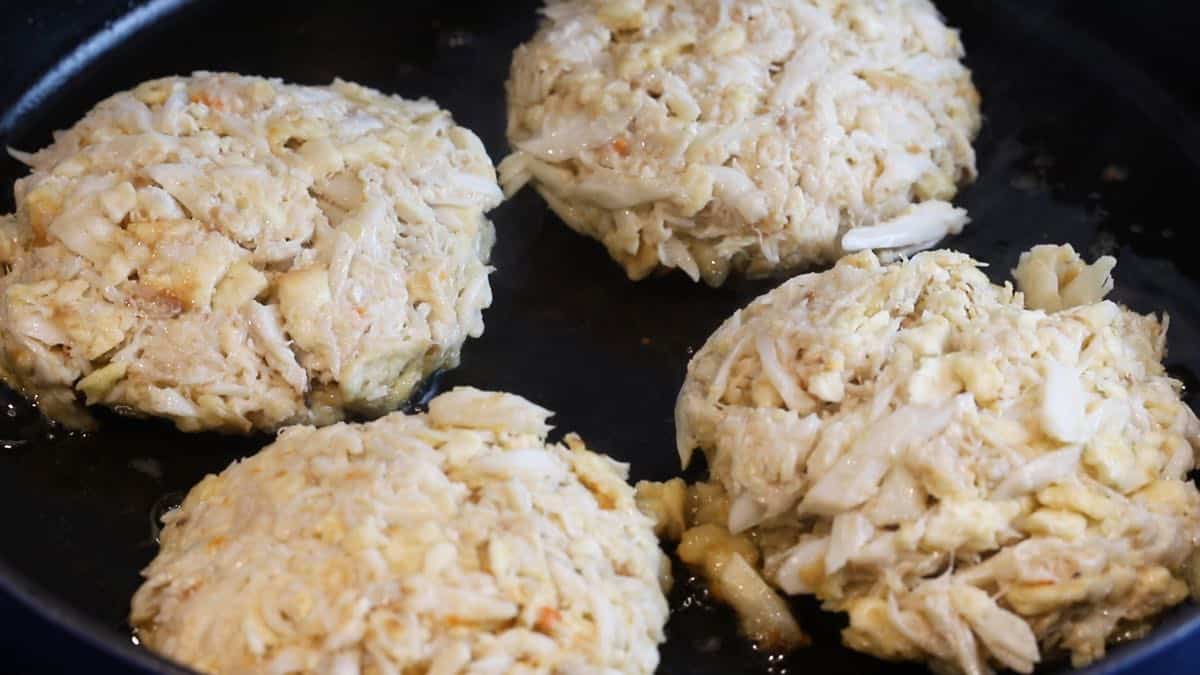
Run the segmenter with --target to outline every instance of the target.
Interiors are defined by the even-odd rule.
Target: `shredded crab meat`
[[[845,643],[883,658],[925,660],[942,670],[978,675],[1000,667],[1026,673],[1052,653],[1066,652],[1077,666],[1102,657],[1107,644],[1184,599],[1195,585],[1200,534],[1200,493],[1188,478],[1200,447],[1200,422],[1180,397],[1182,386],[1164,371],[1165,323],[1103,299],[1112,286],[1110,258],[1088,265],[1068,246],[1039,246],[1023,256],[1014,274],[1022,289],[992,284],[967,255],[946,251],[924,252],[905,262],[885,266],[871,251],[845,257],[828,272],[796,277],[737,312],[713,334],[691,362],[676,408],[679,451],[686,461],[695,447],[707,455],[711,479],[688,490],[718,505],[693,510],[682,538],[698,527],[714,528],[747,543],[758,573],[783,593],[816,595],[828,609],[849,613]]]
[[[625,466],[588,450],[577,436],[568,435],[563,444],[546,442],[550,412],[514,395],[458,388],[434,398],[426,415],[392,414],[369,424],[289,427],[271,446],[196,484],[180,507],[165,515],[160,547],[132,601],[130,622],[144,645],[207,674],[310,673],[317,675],[388,673],[653,673],[668,613],[663,570],[669,570],[648,518],[638,511]]]
[[[494,231],[484,214],[503,198],[490,161],[480,140],[428,100],[407,101],[340,80],[321,88],[229,74],[199,73],[150,81],[108,98],[39,152],[18,155],[32,170],[15,184],[16,214],[0,217],[0,378],[36,401],[44,414],[79,428],[93,424],[82,404],[109,406],[128,413],[165,416],[183,430],[268,431],[289,423],[330,423],[351,414],[376,416],[401,405],[421,379],[437,369],[456,366],[465,339],[483,333],[482,312],[491,302],[487,262]]]
[[[670,1],[666,0],[548,0],[539,33],[515,51],[507,88],[508,137],[514,150],[498,167],[507,195],[531,182],[568,226],[600,241],[633,280],[663,269],[675,269],[717,286],[731,273],[760,276],[791,271],[862,249],[875,249],[893,256],[927,248],[967,224],[966,213],[948,204],[960,184],[975,178],[975,157],[970,143],[980,126],[979,96],[972,84],[957,31],[946,26],[929,0],[900,0],[870,3],[835,0]]]

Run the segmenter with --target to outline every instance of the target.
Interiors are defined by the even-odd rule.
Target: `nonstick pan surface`
[[[1170,313],[1168,365],[1194,394],[1200,372],[1200,265],[1195,260],[1194,212],[1200,193],[1200,97],[1192,85],[1200,62],[1186,36],[1200,34],[1188,3],[944,0],[937,4],[964,36],[987,122],[977,143],[980,179],[957,199],[974,220],[963,234],[944,243],[988,262],[996,280],[1004,279],[1021,251],[1040,242],[1069,242],[1088,256],[1118,256],[1116,299],[1140,311]],[[338,76],[409,97],[431,96],[482,137],[495,161],[505,155],[503,91],[511,50],[536,29],[536,2],[425,2],[281,1],[33,2],[6,4],[0,36],[0,143],[28,151],[48,144],[51,130],[68,126],[102,97],[148,78],[197,70],[229,70],[321,85]],[[486,335],[467,344],[462,365],[430,386],[468,385],[516,392],[558,412],[557,429],[579,431],[595,449],[632,463],[634,479],[663,479],[677,474],[671,410],[689,356],[727,315],[779,282],[734,282],[716,291],[674,275],[631,284],[597,244],[569,232],[530,190],[492,212],[499,238],[494,254],[494,305],[485,313]],[[185,672],[132,645],[124,618],[141,569],[155,553],[154,519],[201,478],[270,441],[177,433],[164,424],[103,417],[103,430],[83,437],[50,428],[12,392],[2,391],[0,409],[0,587],[76,638],[93,643],[124,672]],[[768,673],[925,673],[924,668],[879,662],[840,647],[841,620],[803,602],[796,606],[816,645],[782,658],[759,654],[737,635],[732,614],[712,603],[679,567],[661,674]],[[1153,656],[1196,673],[1186,642],[1200,639],[1200,610],[1190,605],[1173,612],[1149,638],[1116,652],[1090,672],[1138,672]],[[12,209],[10,183],[25,171],[7,156],[0,161],[0,209]]]

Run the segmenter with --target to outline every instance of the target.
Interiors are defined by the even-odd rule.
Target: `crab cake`
[[[483,214],[503,198],[482,142],[429,100],[408,101],[343,81],[317,88],[230,74],[199,74],[150,81],[103,101],[47,148],[33,154],[16,153],[33,171],[15,184],[16,214],[0,217],[0,378],[38,403],[44,414],[78,428],[92,423],[82,404],[108,406],[130,414],[167,417],[183,430],[267,431],[289,423],[330,423],[350,414],[377,415],[396,408],[426,374],[457,364],[464,339],[483,333],[482,310],[491,303],[487,261],[495,232]]]
[[[828,609],[849,613],[846,644],[886,659],[921,659],[958,673],[989,673],[993,667],[1028,672],[1045,656],[1066,652],[1078,666],[1103,656],[1107,642],[1146,629],[1157,614],[1187,597],[1186,561],[1200,539],[1200,494],[1186,476],[1195,467],[1200,425],[1162,365],[1166,323],[1102,299],[1111,287],[1112,257],[1087,266],[1070,247],[1041,246],[1024,255],[1015,274],[1024,293],[992,284],[969,256],[947,251],[924,252],[906,262],[884,267],[870,251],[846,257],[828,272],[797,277],[750,304],[722,325],[692,360],[677,406],[679,448],[685,461],[696,446],[709,458],[710,483],[696,486],[707,526],[758,543],[761,574],[785,594],[814,594]]]
[[[673,267],[716,286],[732,272],[757,277],[831,261],[851,250],[874,249],[892,254],[926,248],[967,223],[965,212],[948,204],[960,184],[976,176],[972,141],[980,125],[979,97],[962,62],[963,44],[927,0],[852,1],[848,0],[547,0],[542,28],[515,53],[508,85],[508,136],[514,151],[500,166],[501,183],[510,194],[529,181],[572,229],[599,240],[633,280]]]
[[[160,549],[132,602],[131,623],[146,646],[206,673],[496,673],[653,673],[668,611],[663,590],[669,569],[652,530],[652,521],[637,509],[624,465],[587,450],[579,437],[568,435],[564,444],[546,443],[548,411],[514,395],[459,388],[433,399],[426,415],[392,414],[368,424],[288,428],[273,445],[196,485],[179,508],[165,515]]]

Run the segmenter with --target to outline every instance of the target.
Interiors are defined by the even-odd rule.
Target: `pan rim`
[[[37,615],[80,642],[114,658],[118,662],[111,665],[135,665],[150,673],[160,673],[164,675],[197,675],[193,671],[171,661],[149,649],[138,647],[130,640],[121,638],[120,632],[87,615],[75,606],[15,569],[4,559],[0,557],[0,593],[15,601],[25,609]]]
[[[0,137],[8,137],[13,131],[19,121],[50,98],[63,83],[77,77],[83,69],[133,35],[147,28],[188,5],[196,4],[201,0],[147,0],[124,13],[118,15],[57,60],[49,65],[9,107],[0,112]]]
[[[197,673],[131,641],[117,629],[91,617],[51,589],[37,583],[0,557],[0,592],[80,642],[115,659],[114,666],[134,666],[151,673],[167,675],[193,675]],[[91,64],[132,37],[185,8],[201,4],[206,0],[149,0],[120,15],[55,61],[8,107],[0,113],[0,137],[6,137],[62,87],[68,86]],[[1072,43],[1060,43],[1061,51],[1071,59],[1081,59],[1081,54],[1100,55],[1106,64],[1126,64],[1110,79],[1141,80],[1137,94],[1154,91],[1156,96],[1138,97],[1132,92],[1124,92],[1150,120],[1176,133],[1179,149],[1200,165],[1200,124],[1189,118],[1162,85],[1128,64],[1107,45],[1049,16],[1023,17],[1020,21],[1031,34],[1055,33],[1072,35]],[[1184,643],[1200,639],[1200,605],[1187,601],[1168,618],[1156,625],[1149,636],[1112,649],[1100,662],[1070,672],[1079,675],[1112,675],[1140,673],[1155,658],[1185,651]],[[1011,14],[1019,13],[1001,3],[998,7]]]

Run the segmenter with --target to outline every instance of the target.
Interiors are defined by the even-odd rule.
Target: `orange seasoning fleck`
[[[538,631],[547,634],[552,633],[556,625],[561,619],[561,613],[554,608],[549,606],[541,608],[539,612],[538,618],[533,627]]]
[[[219,111],[223,109],[223,105],[220,99],[212,98],[206,93],[194,93],[190,97],[190,101],[193,103],[201,103],[215,110]]]
[[[612,142],[612,147],[616,153],[623,157],[628,157],[630,153],[630,149],[627,141],[623,137],[619,137]]]

